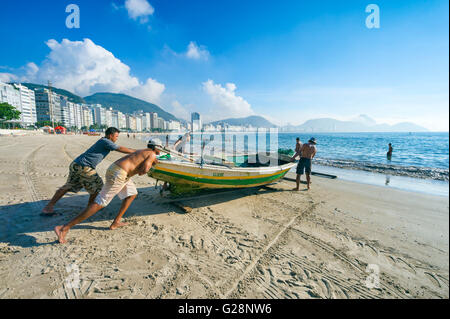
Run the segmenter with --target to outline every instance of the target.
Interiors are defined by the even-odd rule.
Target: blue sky
[[[279,124],[300,124],[311,118],[330,117],[346,120],[365,113],[379,122],[395,123],[409,120],[433,130],[448,130],[449,32],[448,1],[306,1],[294,0],[272,1],[186,1],[164,0],[22,1],[20,7],[16,1],[3,0],[0,13],[0,32],[3,45],[0,51],[0,80],[45,82],[48,78],[56,85],[84,96],[100,91],[122,92],[156,103],[178,116],[187,117],[191,111],[199,111],[207,121],[253,114],[262,115]],[[66,5],[76,3],[80,9],[80,29],[66,28]],[[376,3],[380,9],[380,29],[366,28],[366,5]]]

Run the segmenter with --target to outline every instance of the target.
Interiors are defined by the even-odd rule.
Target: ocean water
[[[321,159],[344,160],[377,164],[386,164],[400,166],[414,166],[428,168],[449,169],[449,133],[426,133],[319,133],[313,134],[317,141],[317,153],[316,158]],[[295,138],[300,137],[301,142],[307,142],[312,134],[279,133],[279,145],[283,148],[293,148],[295,145]],[[392,143],[393,149],[393,155],[391,161],[387,161],[386,155],[389,143]]]

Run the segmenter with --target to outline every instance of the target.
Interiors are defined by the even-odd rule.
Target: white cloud
[[[46,42],[51,51],[39,67],[33,63],[29,63],[24,68],[25,75],[21,77],[21,81],[29,81],[41,83],[45,83],[50,79],[55,87],[62,88],[73,92],[79,95],[84,96],[99,92],[107,92],[128,94],[154,103],[158,103],[161,96],[165,89],[165,85],[156,81],[155,79],[149,78],[143,83],[137,78],[130,75],[130,67],[123,63],[109,51],[88,39],[81,41],[71,41],[64,38],[61,43],[53,39]]]
[[[190,113],[187,108],[188,107],[193,105],[191,105],[183,106],[179,101],[175,100],[171,103],[170,108],[170,112],[176,116],[176,117],[187,120],[190,118]]]
[[[186,57],[190,59],[199,60],[206,60],[208,59],[210,55],[207,49],[203,46],[198,46],[195,42],[191,41],[188,46],[186,54]]]
[[[155,79],[149,78],[146,82],[145,84],[137,86],[132,89],[128,91],[130,95],[132,95],[141,99],[155,103],[155,102],[159,102],[161,96],[165,89],[165,85],[156,81]]]
[[[11,82],[17,81],[18,77],[16,75],[9,73],[0,73],[0,82],[6,83]]]
[[[126,0],[125,3],[125,8],[127,9],[129,17],[135,20],[139,20],[142,24],[148,22],[148,17],[154,13],[154,9],[148,1],[144,0]]]
[[[35,76],[38,73],[39,69],[39,68],[35,63],[31,62],[24,67],[25,71],[26,72],[24,77],[27,78],[31,78]]]
[[[215,84],[211,79],[203,83],[203,89],[210,97],[215,105],[216,109],[210,110],[213,115],[217,118],[238,117],[244,117],[249,116],[254,114],[250,104],[246,100],[241,97],[236,95],[235,91],[237,86],[233,83],[227,83],[224,87],[219,84]]]

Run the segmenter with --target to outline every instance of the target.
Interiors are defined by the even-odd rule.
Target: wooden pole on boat
[[[169,148],[161,147],[156,147],[159,151],[172,155],[176,157],[178,157],[182,158],[191,162],[194,162],[194,159],[187,157],[183,154],[173,150],[167,149]]]

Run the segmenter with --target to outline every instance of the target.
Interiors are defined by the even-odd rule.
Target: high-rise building
[[[181,126],[180,122],[171,120],[169,123],[169,128],[167,129],[174,131],[179,131],[181,130]]]
[[[117,111],[118,117],[118,128],[122,130],[126,130],[127,129],[127,125],[126,116],[125,114],[119,111]]]
[[[35,96],[34,91],[29,89],[21,84],[8,84],[0,82],[0,103],[7,103],[15,107],[19,111],[21,112],[19,121],[25,126],[32,125],[36,122],[36,115]]]
[[[82,106],[79,104],[75,104],[74,102],[73,107],[73,111],[74,125],[71,126],[76,126],[79,130],[83,126],[82,121]]]
[[[136,129],[138,132],[142,132],[143,130],[143,119],[142,114],[141,116],[140,114],[135,116],[136,120]]]
[[[34,91],[20,84],[14,84],[14,87],[19,90],[20,94],[20,103],[21,105],[19,110],[21,113],[21,121],[24,126],[30,125],[34,125],[36,121],[36,114],[35,95]]]
[[[143,123],[142,125],[143,131],[150,131],[151,129],[151,114],[147,112],[145,114],[144,112],[142,119]]]
[[[93,113],[94,124],[97,124],[98,126],[107,125],[106,120],[106,109],[99,104],[93,104],[92,106],[91,104],[92,115]]]
[[[90,128],[89,127],[94,124],[93,113],[89,106],[85,104],[83,104],[82,106],[81,104],[81,109],[82,127]]]
[[[158,114],[155,112],[150,113],[151,117],[150,115],[151,125],[151,129],[155,129],[158,128]]]
[[[61,100],[60,95],[56,94],[57,93],[51,92],[46,88],[39,88],[35,89],[36,111],[37,122],[46,121],[53,121],[56,123],[61,121]]]
[[[138,130],[137,129],[136,124],[136,118],[133,116],[127,113],[126,118],[127,129],[134,131]]]
[[[113,126],[112,111],[112,108],[109,108],[105,109],[105,124],[108,128],[109,127]]]
[[[74,107],[74,103],[68,100],[68,98],[64,96],[60,96],[60,100],[61,118],[61,123],[66,127],[70,127],[75,126],[75,113],[73,109]]]
[[[111,126],[117,128],[119,128],[119,111],[113,110],[112,108],[110,109],[111,113]]]
[[[5,83],[0,82],[0,102],[3,103],[7,103],[12,106],[14,106],[18,111],[20,108],[20,91],[13,86]]]
[[[196,112],[192,112],[194,113],[191,113],[191,119],[192,131],[198,131],[202,129],[202,123],[200,114]]]
[[[165,128],[165,122],[163,118],[159,118],[158,116],[158,124],[157,128],[164,130]]]
[[[143,131],[144,121],[144,112],[141,110],[133,112],[133,115],[136,119],[136,129],[138,132],[142,132]]]

